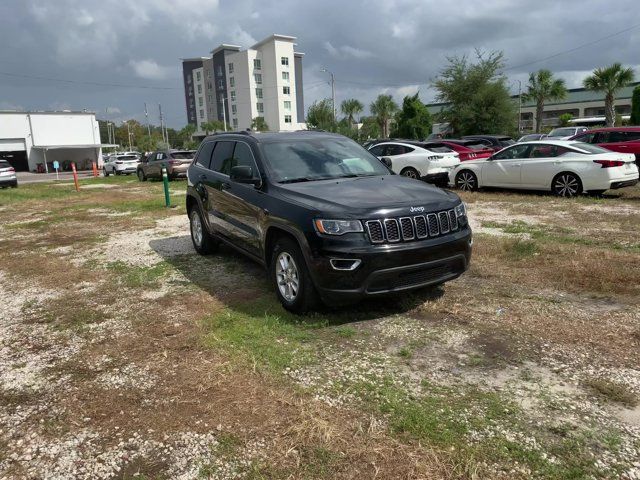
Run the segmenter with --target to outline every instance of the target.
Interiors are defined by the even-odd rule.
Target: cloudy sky
[[[248,46],[273,33],[298,36],[298,50],[304,52],[305,104],[330,96],[328,76],[320,71],[324,66],[335,73],[338,102],[345,98],[356,97],[368,105],[380,92],[391,93],[397,100],[418,90],[424,102],[432,101],[436,93],[428,86],[445,64],[447,56],[469,54],[476,48],[504,51],[508,64],[506,73],[516,94],[518,80],[525,82],[529,71],[544,67],[556,71],[572,87],[580,86],[582,78],[592,68],[618,61],[635,67],[639,78],[640,13],[637,0],[530,0],[459,0],[452,2],[425,0],[255,0],[1,0],[0,5],[0,45],[0,108],[29,110],[86,109],[98,112],[98,117],[119,121],[130,118],[144,120],[143,102],[148,102],[152,124],[157,122],[157,105],[161,102],[169,125],[180,129],[186,122],[179,58],[205,55],[222,42]],[[593,43],[544,61],[536,61],[589,43]]]

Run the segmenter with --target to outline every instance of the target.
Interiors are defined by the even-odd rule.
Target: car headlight
[[[464,225],[467,221],[466,212],[466,207],[464,202],[462,202],[454,208],[455,215],[458,220],[458,222]]]
[[[334,220],[316,219],[314,223],[316,228],[319,233],[331,235],[342,235],[348,233],[359,232],[363,232],[362,223],[358,220]]]

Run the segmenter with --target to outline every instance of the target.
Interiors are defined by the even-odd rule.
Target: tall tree
[[[606,126],[610,127],[615,125],[615,109],[614,104],[617,91],[626,86],[634,80],[634,72],[632,68],[624,68],[620,63],[616,62],[610,66],[595,69],[591,75],[585,78],[583,84],[586,89],[605,93],[605,110]]]
[[[631,111],[630,122],[629,120],[630,125],[640,125],[640,85],[634,88],[632,98],[632,106]]]
[[[567,93],[564,79],[555,79],[552,72],[546,69],[542,69],[529,75],[528,91],[523,96],[524,99],[535,101],[536,105],[536,133],[540,133],[542,125],[544,106],[546,101],[554,101],[563,99]]]
[[[311,128],[319,129],[329,131],[334,131],[336,127],[331,98],[314,102],[308,109],[306,120],[307,125]]]
[[[396,125],[391,135],[394,137],[423,140],[427,138],[431,131],[432,122],[430,113],[425,104],[421,102],[417,93],[412,96],[404,96],[402,108],[396,116]]]
[[[382,133],[383,138],[388,138],[389,134],[389,123],[390,121],[398,110],[398,105],[393,100],[391,95],[380,94],[370,106],[371,113],[376,117]]]
[[[364,106],[359,100],[355,99],[345,99],[341,104],[341,109],[342,113],[346,116],[350,126],[353,127],[355,116],[363,111]]]
[[[362,126],[359,132],[359,139],[364,140],[379,138],[381,135],[381,130],[376,118],[371,116],[361,118]]]
[[[265,118],[261,116],[256,116],[258,117],[253,118],[251,125],[251,129],[257,131],[261,132],[265,132],[269,130],[269,127],[265,120]]]
[[[466,56],[448,58],[448,63],[433,84],[438,91],[437,100],[449,104],[439,115],[442,120],[449,123],[455,134],[462,135],[473,134],[506,133],[512,132],[516,125],[516,113],[514,104],[507,89],[505,77],[498,72],[504,67],[503,52],[493,52],[488,55],[481,51],[476,51],[476,63],[471,63]]]

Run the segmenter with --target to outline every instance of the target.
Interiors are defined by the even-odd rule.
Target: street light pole
[[[336,103],[335,82],[334,74],[330,71],[325,68],[324,68],[320,71],[327,73],[329,73],[331,78],[332,98],[332,106],[334,121],[336,120],[337,116]]]
[[[518,133],[521,134],[522,132],[522,124],[521,126],[522,119],[521,115],[522,111],[522,84],[521,80],[517,80],[519,85],[519,92],[518,97],[519,101],[518,118]]]

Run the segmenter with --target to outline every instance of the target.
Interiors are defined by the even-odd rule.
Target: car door
[[[495,154],[489,158],[482,168],[482,185],[498,187],[519,187],[521,180],[521,172],[522,160],[527,156],[530,146],[529,144],[518,144],[506,148]]]
[[[562,162],[558,157],[567,152],[566,148],[557,145],[549,144],[532,144],[527,154],[527,158],[523,158],[521,164],[521,186],[525,188],[546,190],[550,187],[553,177],[562,170]]]
[[[206,172],[203,183],[207,200],[207,214],[209,222],[213,229],[220,235],[231,241],[233,240],[233,230],[229,228],[229,223],[225,217],[224,211],[227,210],[223,205],[227,200],[227,196],[222,192],[230,187],[230,181],[228,175],[221,173],[224,165],[231,162],[233,154],[234,141],[216,141],[211,158],[210,167]]]

